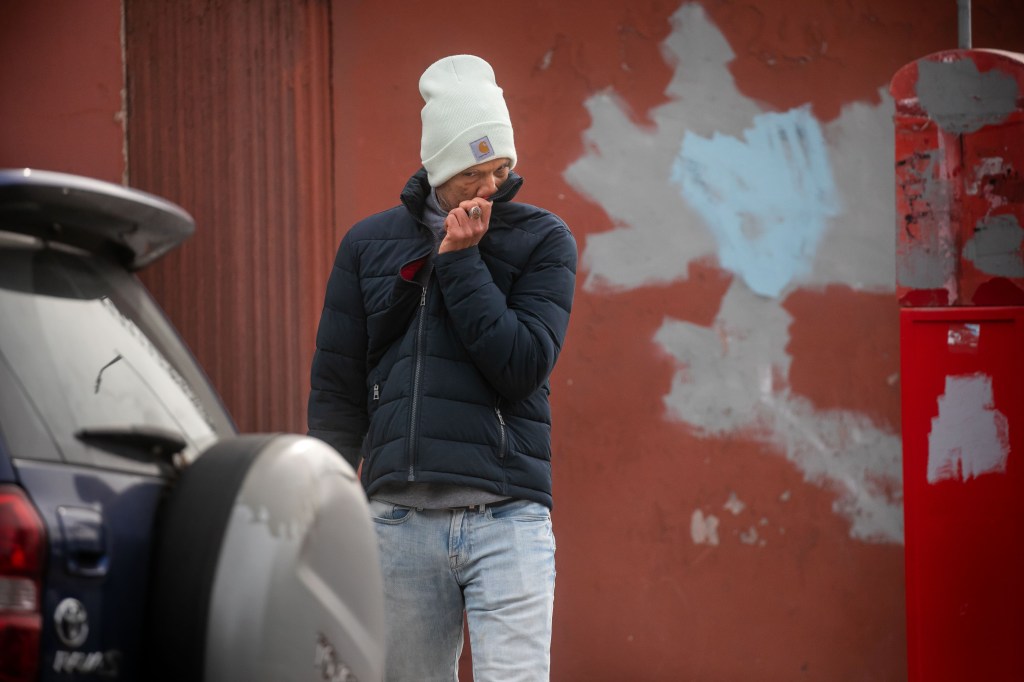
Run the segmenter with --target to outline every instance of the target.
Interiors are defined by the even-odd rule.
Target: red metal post
[[[933,54],[909,64],[895,74],[890,89],[896,104],[897,294],[901,304],[901,361],[909,679],[913,681],[1024,680],[1024,505],[1024,315],[1024,179],[1024,55],[986,50],[956,50]]]

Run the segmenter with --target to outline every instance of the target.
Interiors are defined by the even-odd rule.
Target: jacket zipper
[[[413,392],[410,413],[409,439],[407,448],[408,458],[408,473],[407,480],[411,482],[415,480],[416,435],[420,397],[420,385],[423,361],[423,339],[426,314],[426,300],[429,281],[429,274],[427,280],[423,287],[421,295],[419,315],[415,344],[415,356],[413,380]]]
[[[500,436],[500,440],[498,454],[499,459],[503,459],[505,455],[507,438],[506,425],[503,416],[499,407],[495,405],[494,409],[499,423]]]

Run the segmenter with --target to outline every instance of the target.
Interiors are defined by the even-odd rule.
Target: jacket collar
[[[409,180],[402,191],[400,197],[402,203],[406,208],[417,220],[421,220],[426,200],[431,191],[425,168],[420,168]],[[495,202],[508,202],[517,194],[523,183],[523,178],[511,170],[508,178],[491,198]]]

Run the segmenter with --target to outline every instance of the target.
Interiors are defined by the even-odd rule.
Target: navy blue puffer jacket
[[[573,300],[577,254],[576,242],[566,225],[551,212],[512,201],[523,180],[513,172],[495,194],[488,232],[477,246],[439,255],[434,234],[420,219],[430,188],[422,168],[407,184],[400,198],[403,204],[356,223],[342,240],[329,281],[316,341],[308,413],[309,433],[333,445],[354,465],[363,457],[362,480],[370,496],[383,484],[411,481],[451,483],[551,505],[549,376],[561,351]]]

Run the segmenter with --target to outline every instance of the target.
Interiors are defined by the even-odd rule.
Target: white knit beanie
[[[426,69],[419,81],[419,88],[425,104],[421,112],[422,125],[421,158],[431,187],[437,187],[467,168],[497,158],[509,158],[513,168],[517,162],[510,118],[501,87],[497,86],[492,67],[485,61],[472,55],[456,55],[443,58]]]

